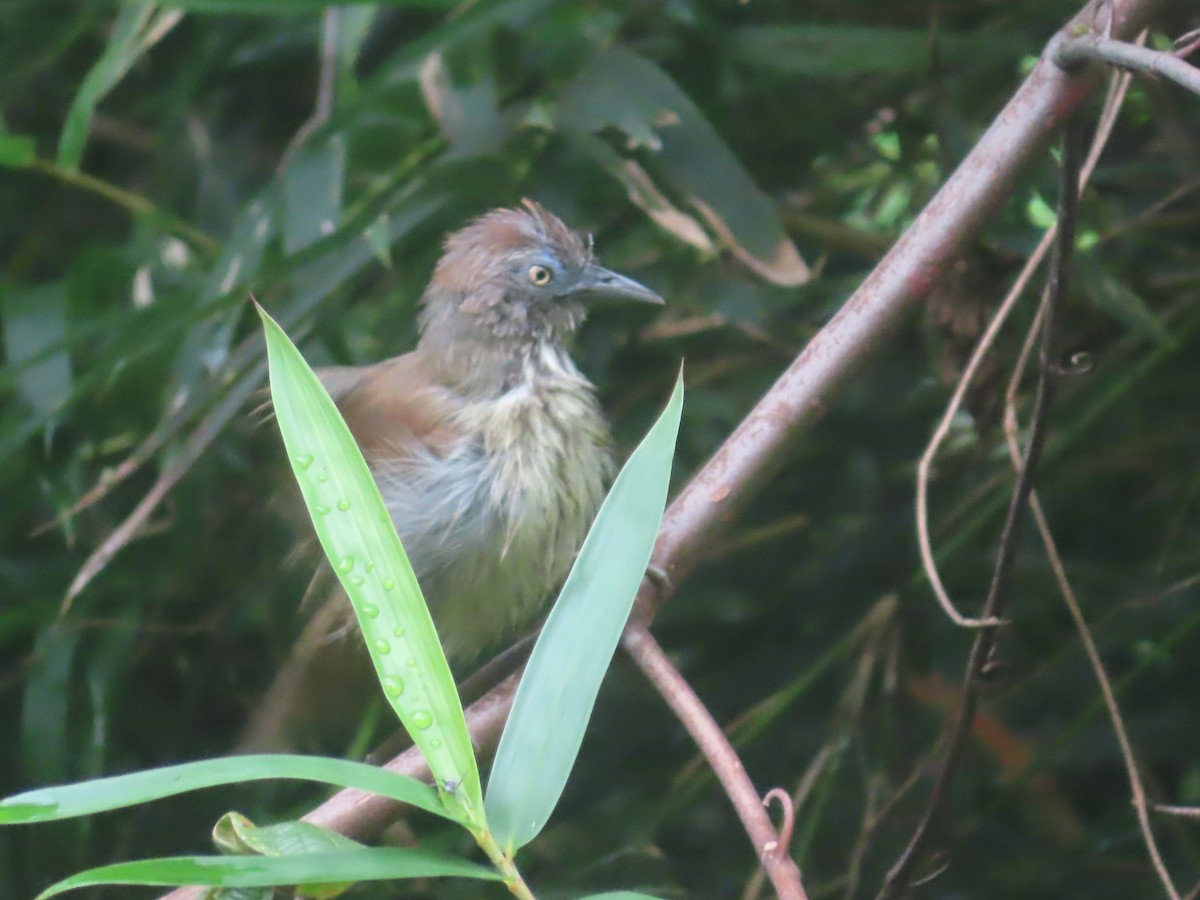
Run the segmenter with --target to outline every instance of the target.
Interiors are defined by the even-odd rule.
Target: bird
[[[598,263],[591,238],[582,236],[541,205],[527,198],[518,207],[491,209],[448,236],[420,303],[417,346],[403,355],[365,366],[334,366],[317,372],[361,448],[414,569],[450,663],[456,670],[532,623],[566,575],[598,509],[614,469],[610,431],[593,386],[570,357],[572,340],[596,300],[625,300],[662,305],[659,293]],[[348,601],[326,568],[311,588],[331,595],[312,618],[244,731],[239,747],[247,751],[302,749],[329,718],[322,708],[346,706],[338,670],[355,669],[370,677],[366,653],[349,636],[354,633]]]

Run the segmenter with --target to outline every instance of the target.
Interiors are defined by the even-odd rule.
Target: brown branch
[[[623,648],[659,692],[704,754],[732,803],[753,843],[762,865],[780,900],[806,900],[807,896],[801,883],[799,869],[789,855],[788,844],[773,827],[762,800],[751,782],[740,759],[720,727],[644,625],[634,624],[627,628],[622,639]],[[790,824],[785,829],[790,834]]]
[[[1068,122],[1064,131],[1057,232],[1041,317],[1041,358],[1027,445],[1001,535],[997,561],[983,609],[983,619],[999,619],[1003,615],[1017,549],[1033,485],[1033,478],[1043,445],[1057,376],[1054,360],[1056,315],[1066,295],[1069,262],[1074,243],[1079,176],[1079,140],[1075,123]],[[923,860],[927,845],[947,801],[977,709],[985,669],[993,657],[1001,629],[993,626],[979,630],[973,643],[967,665],[961,698],[945,742],[946,748],[925,809],[909,843],[887,875],[878,897],[882,900],[903,896],[911,886],[917,865]]]

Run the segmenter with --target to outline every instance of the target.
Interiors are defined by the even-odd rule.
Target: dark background
[[[322,13],[306,0],[256,0],[241,7],[294,13],[230,16],[231,2],[198,2],[174,25],[151,7],[8,0],[0,8],[0,109],[6,131],[0,201],[0,792],[224,753],[303,622],[295,611],[309,573],[284,564],[291,538],[271,501],[283,477],[277,433],[252,415],[260,353],[248,290],[285,323],[312,362],[367,363],[412,347],[414,306],[446,232],[480,211],[531,195],[595,238],[603,261],[650,284],[670,300],[666,311],[603,309],[585,326],[576,355],[598,386],[625,454],[656,415],[684,358],[689,388],[675,471],[681,485],[867,273],[1000,109],[1053,32],[1077,10],[1074,2],[589,2],[413,3],[342,11],[335,111],[299,150],[288,148],[315,105]],[[654,630],[722,723],[739,722],[739,745],[757,787],[794,789],[815,757],[825,763],[800,811],[794,848],[812,897],[871,896],[912,829],[930,787],[920,778],[873,829],[863,828],[928,757],[956,696],[970,636],[945,619],[919,571],[914,530],[914,469],[975,339],[1049,220],[1056,168],[1047,155],[922,310],[910,314],[798,442],[787,464],[666,607]],[[1064,385],[1038,486],[1072,579],[1112,677],[1153,797],[1171,803],[1200,802],[1200,584],[1200,99],[1163,83],[1136,84],[1081,209],[1080,250],[1061,342],[1095,357],[1094,372]],[[1035,534],[1021,544],[1009,627],[938,845],[950,865],[919,897],[1156,896],[1111,726]],[[714,780],[689,765],[695,750],[651,688],[618,658],[561,809],[521,863],[539,896],[633,886],[666,896],[739,897],[755,866],[749,843]],[[229,807],[264,823],[300,812],[321,798],[315,789],[216,790],[83,821],[0,831],[0,896],[25,897],[78,868],[121,859],[207,851],[210,824]],[[934,536],[949,591],[970,612],[985,593],[1010,476],[999,420],[1003,390],[1037,298],[1032,289],[998,344],[939,458],[931,499]],[[65,591],[82,563],[205,431],[217,434],[148,523],[58,619]],[[1155,817],[1168,865],[1185,890],[1200,874],[1197,825]],[[144,54],[97,76],[96,62],[139,14],[165,28]],[[156,434],[147,462],[90,508],[36,534]],[[787,286],[789,269],[746,265],[789,239],[817,273],[805,286]],[[1200,22],[1175,3],[1149,36],[1156,47]],[[88,92],[99,98],[86,140],[58,144],[66,121],[85,125]],[[428,896],[498,895],[499,888],[423,886]],[[420,834],[455,849],[460,837],[419,820]],[[340,753],[358,753],[374,739],[368,726]],[[740,252],[696,211],[708,205]],[[391,897],[398,887],[366,886],[356,896]]]

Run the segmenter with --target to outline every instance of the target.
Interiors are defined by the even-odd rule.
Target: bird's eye
[[[548,285],[552,278],[552,273],[550,269],[544,266],[538,265],[533,265],[528,270],[528,277],[530,282],[538,287]]]

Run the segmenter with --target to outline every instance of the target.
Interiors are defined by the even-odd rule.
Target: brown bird
[[[443,254],[422,297],[419,341],[414,351],[370,366],[329,368],[318,372],[364,453],[409,556],[451,663],[463,665],[532,621],[565,576],[602,500],[612,469],[609,430],[590,383],[570,358],[569,346],[592,300],[606,298],[664,303],[653,290],[597,264],[591,245],[537,203],[526,200],[520,208],[491,210],[446,239]],[[349,607],[339,588],[331,588],[335,597],[317,612],[250,723],[241,748],[258,750],[295,746],[328,718],[321,707],[346,708],[341,669],[358,668],[369,678],[370,668],[358,642],[333,640],[348,631]]]

